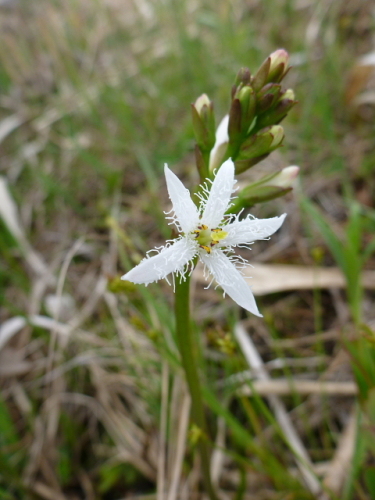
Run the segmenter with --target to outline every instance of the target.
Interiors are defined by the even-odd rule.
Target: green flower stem
[[[199,428],[203,435],[199,438],[198,445],[201,457],[203,478],[206,491],[211,500],[218,500],[211,481],[210,470],[210,446],[208,440],[208,432],[203,403],[200,383],[190,324],[190,305],[189,301],[190,277],[187,277],[185,281],[180,282],[176,282],[175,304],[176,332],[177,341],[186,378],[192,401],[192,418],[195,425]]]

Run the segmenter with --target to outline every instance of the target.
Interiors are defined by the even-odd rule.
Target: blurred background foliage
[[[266,245],[260,242],[252,250],[253,262],[341,268],[346,280],[348,294],[335,285],[283,291],[258,298],[266,321],[244,316],[212,289],[203,293],[197,284],[195,307],[196,328],[204,348],[206,399],[214,414],[211,423],[219,449],[224,451],[217,483],[228,498],[285,499],[314,498],[296,478],[293,461],[269,407],[262,397],[238,396],[231,377],[246,373],[246,364],[230,331],[242,318],[266,362],[278,359],[272,375],[291,380],[295,377],[351,381],[353,377],[359,383],[359,397],[311,396],[293,391],[283,399],[321,478],[325,476],[354,413],[359,432],[338,488],[328,498],[371,499],[375,494],[373,414],[374,291],[370,273],[374,270],[375,188],[375,53],[374,8],[370,0],[21,0],[0,1],[0,173],[10,199],[2,194],[0,229],[0,370],[2,395],[0,402],[0,498],[90,499],[155,498],[163,476],[172,498],[200,498],[193,440],[188,441],[178,491],[173,491],[173,476],[187,428],[188,403],[174,344],[171,314],[172,290],[163,283],[144,288],[119,282],[118,276],[171,234],[162,214],[169,206],[161,170],[165,161],[192,188],[196,183],[190,105],[204,91],[214,101],[217,124],[228,110],[231,86],[240,67],[248,66],[253,73],[268,55],[281,46],[290,53],[292,67],[284,84],[294,89],[299,102],[283,123],[286,133],[283,147],[243,176],[249,180],[292,163],[301,166],[300,186],[285,198],[254,208],[253,213],[260,218],[288,212],[286,227]],[[160,460],[165,460],[165,475],[160,476]],[[18,229],[8,222],[14,215]]]

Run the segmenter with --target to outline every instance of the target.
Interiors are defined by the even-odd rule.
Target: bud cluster
[[[236,77],[231,93],[231,103],[229,113],[221,122],[216,132],[213,105],[207,95],[200,96],[192,106],[193,127],[196,139],[196,161],[202,180],[213,175],[213,171],[221,166],[226,159],[231,158],[235,162],[236,173],[240,174],[267,157],[270,153],[282,145],[284,137],[284,130],[280,123],[296,103],[295,96],[292,89],[283,89],[281,83],[283,79],[289,70],[289,54],[282,48],[272,53],[261,65],[255,75],[251,75],[249,68],[241,68]],[[264,178],[260,183],[248,187],[248,194],[242,201],[250,204],[255,201],[254,190],[262,188],[262,195],[258,201],[264,201],[284,194],[292,188],[284,188],[270,189],[265,183],[272,180]],[[271,174],[273,178],[281,173]]]
[[[278,125],[296,103],[293,89],[284,90],[281,85],[282,80],[289,70],[289,54],[283,49],[279,49],[270,55],[262,64],[253,77],[247,68],[242,68],[239,72],[232,88],[232,99],[229,117],[228,133],[229,137],[228,154],[236,163],[236,172],[240,173],[254,165],[263,159],[276,148],[281,146],[284,135],[282,127]]]

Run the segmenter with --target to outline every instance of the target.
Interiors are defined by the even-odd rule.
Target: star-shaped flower
[[[235,171],[233,162],[229,159],[219,169],[213,181],[207,180],[201,191],[199,208],[194,204],[188,191],[174,173],[165,164],[165,174],[168,191],[173,207],[173,216],[169,217],[176,226],[180,234],[177,239],[167,242],[167,246],[157,249],[157,255],[148,256],[138,265],[121,278],[139,284],[148,284],[167,277],[171,273],[179,275],[181,280],[192,270],[194,258],[199,257],[205,267],[205,276],[211,275],[227,294],[243,308],[258,316],[262,316],[259,312],[251,289],[240,270],[249,264],[246,260],[234,254],[234,247],[246,246],[257,240],[266,239],[282,226],[286,214],[268,219],[257,219],[249,215],[242,220],[236,215],[225,215],[230,204],[235,182],[234,177]]]

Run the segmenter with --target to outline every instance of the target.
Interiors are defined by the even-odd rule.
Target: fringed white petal
[[[240,306],[257,316],[262,317],[257,307],[255,299],[250,287],[242,275],[228,257],[220,249],[215,249],[211,254],[205,253],[200,254],[201,259],[222,289],[227,294]]]
[[[170,198],[172,202],[174,212],[178,222],[181,227],[182,232],[188,233],[194,229],[198,223],[199,216],[197,208],[192,200],[189,192],[175,174],[170,170],[165,163],[165,174],[168,192]]]
[[[210,171],[212,171],[219,167],[222,159],[226,150],[229,140],[228,129],[229,119],[229,115],[225,115],[219,125],[216,132],[216,138],[215,143],[212,149],[210,154],[209,167]]]
[[[228,208],[233,190],[235,168],[232,160],[228,159],[219,169],[212,184],[210,192],[207,200],[205,203],[204,211],[202,217],[202,223],[205,224],[211,228],[217,227],[223,219],[224,215]]]
[[[236,220],[225,227],[225,231],[229,234],[221,243],[221,246],[233,246],[247,244],[254,242],[254,241],[264,239],[270,236],[280,228],[284,221],[286,214],[280,215],[282,216],[266,219],[260,219],[252,218],[249,216],[245,219],[241,221]]]
[[[151,257],[146,258],[138,265],[122,277],[121,279],[130,281],[137,284],[148,284],[164,278],[171,273],[183,273],[186,265],[193,259],[197,252],[198,245],[195,241],[187,238],[182,238],[164,248],[157,254]]]

